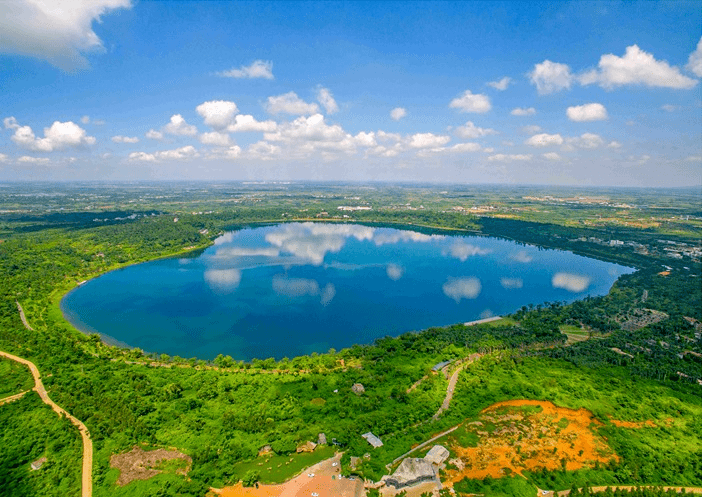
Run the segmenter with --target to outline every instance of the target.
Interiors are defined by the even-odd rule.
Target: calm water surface
[[[66,318],[83,332],[96,332],[113,340],[151,352],[210,359],[221,353],[239,359],[293,356],[370,342],[379,337],[510,313],[524,305],[553,301],[571,301],[589,296],[606,294],[617,277],[633,269],[579,256],[569,252],[545,249],[493,238],[439,235],[431,235],[410,231],[345,224],[298,223],[253,228],[224,234],[214,245],[195,257],[160,260],[133,266],[100,276],[69,293],[60,304]]]

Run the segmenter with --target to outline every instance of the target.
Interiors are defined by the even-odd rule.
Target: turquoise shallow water
[[[411,231],[346,224],[298,223],[253,228],[227,233],[201,254],[186,258],[158,260],[121,269],[93,279],[68,294],[60,304],[66,318],[82,331],[96,332],[115,341],[151,352],[210,359],[221,353],[239,359],[288,357],[369,342],[379,337],[510,313],[529,303],[569,301],[606,293],[619,275],[631,272],[631,268],[583,257],[565,251],[549,250],[494,238],[424,234]]]

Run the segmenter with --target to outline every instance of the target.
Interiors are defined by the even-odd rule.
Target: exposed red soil
[[[466,430],[476,433],[479,439],[477,447],[462,447],[449,436],[449,447],[460,461],[454,460],[454,465],[462,469],[447,470],[445,482],[450,485],[465,478],[482,479],[488,476],[498,478],[511,474],[521,474],[525,471],[545,469],[550,470],[566,469],[570,471],[594,466],[596,462],[605,463],[619,458],[598,433],[593,429],[603,424],[589,411],[582,408],[576,410],[557,406],[547,401],[525,400],[513,400],[494,404],[482,411],[479,420],[465,425]]]

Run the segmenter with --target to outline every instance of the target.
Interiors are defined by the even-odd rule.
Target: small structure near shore
[[[378,448],[383,446],[383,444],[381,440],[376,436],[370,432],[361,435],[367,442],[375,448]]]

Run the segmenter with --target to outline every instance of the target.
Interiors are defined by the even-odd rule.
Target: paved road
[[[70,414],[50,399],[41,380],[38,368],[30,361],[0,350],[0,356],[7,358],[26,365],[30,370],[34,378],[35,384],[34,390],[38,393],[43,402],[47,404],[57,413],[64,416],[72,422],[79,429],[83,443],[82,491],[81,497],[92,497],[92,476],[93,454],[92,441],[87,427],[79,420]]]

